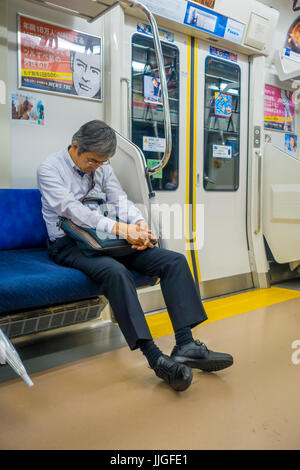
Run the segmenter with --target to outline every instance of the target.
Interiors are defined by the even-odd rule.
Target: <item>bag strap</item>
[[[103,199],[95,197],[87,197],[87,196],[91,190],[95,187],[94,172],[92,172],[91,175],[91,183],[89,188],[85,195],[80,198],[79,200],[82,204],[92,202],[96,202],[99,206],[101,205],[105,205],[106,203],[107,202]],[[103,214],[104,216],[108,216],[108,212],[106,209]]]
[[[83,202],[83,201],[92,189],[95,187],[95,183],[94,172],[92,172],[91,175],[91,183],[89,188],[85,195],[80,198],[79,201],[82,202]]]
[[[105,206],[103,210],[103,214],[106,218],[108,215],[108,210],[106,206],[106,202],[104,199],[93,197],[85,197],[81,202],[83,204],[91,202],[97,203],[100,207],[101,205]]]
[[[84,205],[84,203],[94,202],[98,204],[98,205],[102,205],[106,203],[106,202],[103,198],[91,197],[83,197],[85,198],[81,201]]]

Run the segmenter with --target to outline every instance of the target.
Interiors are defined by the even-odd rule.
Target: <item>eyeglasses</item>
[[[87,162],[89,165],[98,166],[104,166],[110,164],[110,159],[108,159],[104,161],[101,162],[97,160],[91,159],[89,159],[88,157]]]

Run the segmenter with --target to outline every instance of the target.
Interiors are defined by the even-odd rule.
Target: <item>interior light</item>
[[[58,8],[57,7],[63,10],[69,11],[69,12],[77,14],[80,14],[80,12],[76,10],[65,7],[64,6],[55,4],[48,1],[43,0],[45,1],[42,2],[52,7]]]
[[[138,61],[133,61],[132,63],[132,67],[134,71],[141,72],[143,72],[145,67],[145,63],[137,62]]]

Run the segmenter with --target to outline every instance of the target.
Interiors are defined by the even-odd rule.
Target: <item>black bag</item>
[[[131,254],[136,250],[131,249],[131,245],[126,240],[121,238],[116,235],[105,232],[96,231],[96,229],[80,227],[69,219],[60,216],[59,226],[66,234],[68,236],[75,240],[82,253],[89,257],[100,255],[117,256],[123,256]],[[106,202],[102,199],[84,197],[80,200],[83,204],[92,202],[103,206]],[[107,211],[103,210],[102,212],[104,216],[109,215]]]
[[[68,236],[75,240],[82,253],[89,257],[100,255],[117,256],[125,256],[133,253],[137,250],[131,248],[131,244],[128,243],[127,240],[123,239],[116,235],[105,232],[96,231],[96,229],[80,227],[69,219],[60,216],[58,225]],[[88,203],[96,203],[100,206],[105,206],[105,202],[104,199],[100,199],[93,197],[87,197],[88,193],[95,187],[94,172],[91,172],[91,184],[86,194],[78,200],[83,204]],[[101,213],[105,216],[108,216],[108,211],[104,208]],[[120,221],[116,216],[116,222]],[[151,241],[154,245],[157,242]]]

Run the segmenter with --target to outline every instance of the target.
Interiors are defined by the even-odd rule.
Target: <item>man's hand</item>
[[[119,236],[125,239],[131,244],[133,249],[137,249],[138,251],[142,251],[149,247],[150,248],[154,248],[154,246],[151,242],[151,240],[156,241],[158,240],[154,237],[153,237],[147,223],[143,220],[135,224],[129,224],[117,222],[113,228],[113,232]]]
[[[133,245],[133,249],[134,247],[140,251],[145,249],[149,247],[154,249],[154,245],[150,241],[156,242],[158,241],[156,237],[153,236],[151,231],[146,221],[142,220],[136,223],[145,238],[145,242],[143,246],[139,246]]]

